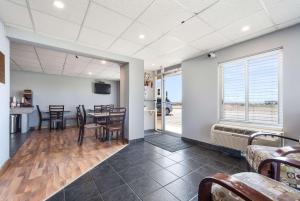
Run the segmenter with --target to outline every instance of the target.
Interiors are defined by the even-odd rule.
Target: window
[[[224,63],[220,64],[222,79],[222,97],[220,113],[221,120],[236,121],[251,123],[269,124],[278,125],[282,124],[282,119],[280,89],[280,72],[282,61],[282,50],[276,50],[270,52]]]

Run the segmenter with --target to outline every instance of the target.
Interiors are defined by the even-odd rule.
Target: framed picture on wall
[[[5,83],[5,56],[1,51],[0,53],[0,83],[6,84]]]

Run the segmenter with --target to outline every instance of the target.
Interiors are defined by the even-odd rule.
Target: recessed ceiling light
[[[241,31],[245,32],[250,30],[250,26],[248,25],[244,26],[241,28]]]
[[[106,64],[106,61],[104,60],[101,61],[102,64]]]
[[[60,9],[63,9],[65,5],[64,4],[62,1],[56,0],[53,2],[53,4],[54,6]]]
[[[140,39],[144,39],[145,37],[145,35],[141,34],[139,36]]]
[[[92,75],[92,72],[88,72],[88,75]]]

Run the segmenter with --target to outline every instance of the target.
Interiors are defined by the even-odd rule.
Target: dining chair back
[[[109,115],[108,122],[109,125],[119,125],[123,127],[125,122],[126,110],[126,108],[122,107],[120,108],[114,108],[109,111]],[[123,128],[122,129],[123,131]]]
[[[79,125],[80,128],[84,126],[85,122],[84,124],[84,117],[80,109],[80,105],[76,107],[76,114],[78,119]]]
[[[39,123],[38,130],[41,130],[42,122],[45,121],[49,121],[50,120],[49,117],[43,117],[42,113],[40,109],[39,105],[36,105],[37,110],[39,119]]]
[[[94,111],[95,113],[99,113],[102,112],[103,108],[103,105],[94,105]]]
[[[60,128],[63,129],[64,127],[63,122],[64,124],[64,105],[49,105],[49,110],[50,126],[50,132],[53,128],[53,124],[56,123],[56,124],[58,123],[60,124]]]
[[[40,121],[41,121],[42,117],[42,115],[39,105],[36,105],[37,110]]]

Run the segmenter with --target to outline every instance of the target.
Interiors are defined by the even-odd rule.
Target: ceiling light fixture
[[[141,34],[139,36],[140,39],[144,39],[145,37],[145,35]]]
[[[244,26],[241,28],[242,33],[243,32],[246,32],[250,30],[250,26],[248,25]]]
[[[88,72],[88,75],[92,75],[92,72]]]
[[[153,66],[155,66],[154,62],[152,65]]]
[[[54,6],[60,9],[63,9],[65,6],[63,2],[58,0],[55,0],[53,3]]]
[[[101,61],[102,64],[106,64],[106,61],[104,60]]]

